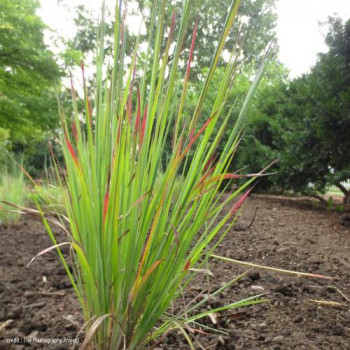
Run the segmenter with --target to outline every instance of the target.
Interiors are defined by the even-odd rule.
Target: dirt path
[[[339,214],[296,207],[277,200],[256,197],[248,200],[241,219],[216,252],[219,255],[270,266],[326,275],[336,277],[332,281],[288,276],[272,272],[254,270],[219,297],[210,301],[205,308],[221,306],[260,293],[267,293],[271,302],[229,312],[216,323],[214,317],[201,320],[205,325],[220,330],[227,334],[204,335],[193,332],[193,340],[197,349],[308,349],[350,349],[350,314],[349,310],[350,286],[350,230],[340,224]],[[75,337],[82,324],[77,301],[55,253],[49,253],[39,258],[27,269],[26,265],[36,253],[50,245],[41,223],[27,217],[16,227],[8,228],[0,226],[1,243],[0,252],[0,349],[69,349],[71,340]],[[183,300],[179,300],[176,307],[190,300],[201,291],[213,291],[247,269],[239,266],[212,260],[210,268],[214,275],[208,286],[205,278],[199,276],[191,285]],[[174,332],[165,337],[162,343],[157,345],[158,349],[189,349],[180,333]],[[257,207],[256,218],[250,230],[243,230],[253,217]],[[41,344],[38,340],[56,339],[56,344]],[[314,301],[338,302],[334,305],[323,305]],[[36,342],[29,344],[22,343],[29,338],[37,338]],[[9,339],[17,339],[16,343],[8,343]]]

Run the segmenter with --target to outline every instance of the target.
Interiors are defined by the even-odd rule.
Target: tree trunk
[[[344,195],[343,202],[343,208],[345,212],[350,212],[350,191],[345,188],[341,183],[336,184],[336,186],[342,191]]]
[[[321,203],[326,206],[327,206],[327,200],[325,200],[322,196],[315,194],[311,194],[310,197],[314,198],[319,200],[320,202]]]
[[[345,212],[350,212],[350,191],[349,191],[345,194],[344,195],[343,204],[343,208]]]

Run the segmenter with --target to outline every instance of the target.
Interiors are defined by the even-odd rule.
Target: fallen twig
[[[230,258],[219,256],[211,253],[211,257],[228,262],[232,262],[241,265],[246,266],[273,271],[281,273],[289,274],[293,275],[306,277],[317,278],[332,280],[336,278],[332,277],[316,274],[301,272],[295,271],[276,268],[262,265],[254,264],[255,263],[246,262]]]
[[[64,292],[30,292],[28,291],[23,295],[28,296],[57,296],[62,297],[66,295]]]
[[[40,303],[36,303],[28,305],[23,306],[24,309],[33,308],[39,307],[39,308],[44,306],[47,304],[44,302],[38,302]]]
[[[4,329],[10,324],[14,321],[12,319],[8,319],[8,320],[3,322],[3,323],[0,324],[0,332]]]

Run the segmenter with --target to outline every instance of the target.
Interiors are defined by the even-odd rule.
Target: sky
[[[279,56],[280,61],[290,70],[290,77],[296,77],[307,72],[315,63],[317,59],[317,53],[327,51],[324,41],[325,27],[320,28],[319,23],[326,21],[329,16],[336,14],[345,20],[350,19],[350,0],[277,0],[277,5],[276,10],[278,17],[276,32],[280,49]],[[72,19],[72,14],[61,6],[57,6],[57,0],[40,0],[41,6],[39,13],[45,23],[65,37],[72,37],[74,34],[74,27]],[[88,9],[98,16],[101,0],[61,0],[61,3],[68,3],[70,7],[82,4]],[[114,3],[114,0],[106,0],[107,3]]]
[[[350,0],[279,0],[277,3],[277,11],[278,19],[276,31],[280,49],[279,59],[291,70],[291,76],[295,77],[307,72],[315,63],[317,59],[317,53],[327,51],[327,47],[324,43],[324,36],[327,32],[325,27],[320,28],[319,22],[325,22],[328,17],[336,13],[345,20],[350,19]]]

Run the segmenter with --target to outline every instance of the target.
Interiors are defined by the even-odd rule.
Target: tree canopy
[[[54,129],[58,124],[57,103],[54,91],[55,87],[59,83],[61,75],[59,68],[53,56],[44,43],[43,32],[46,26],[35,12],[39,5],[37,0],[0,0],[0,127],[9,131],[9,147],[16,151],[22,151],[26,148],[26,154],[35,150],[38,140],[42,140],[46,131]]]
[[[291,189],[297,192],[306,193],[324,192],[328,185],[338,186],[346,196],[345,201],[348,201],[349,191],[340,183],[350,178],[350,50],[350,21],[344,23],[338,18],[329,18],[330,29],[325,39],[329,49],[327,53],[320,54],[317,63],[308,74],[289,82],[265,89],[256,99],[261,112],[257,111],[257,117],[253,118],[248,129],[242,160],[249,166],[259,164],[262,159],[270,160],[274,158],[279,159],[278,174],[272,178],[270,184],[283,191]],[[248,149],[249,140],[260,147]],[[268,114],[268,118],[261,117]]]

